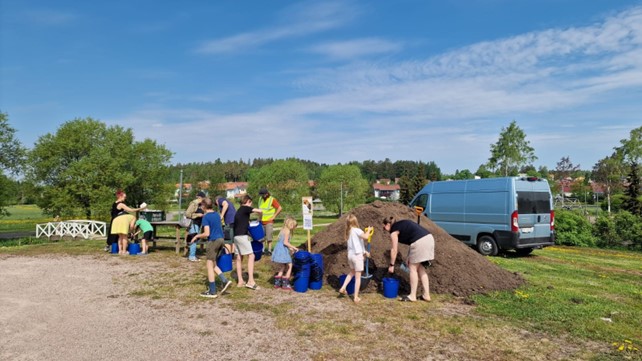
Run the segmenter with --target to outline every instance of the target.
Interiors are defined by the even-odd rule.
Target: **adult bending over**
[[[424,266],[434,259],[434,252],[435,244],[433,235],[427,230],[415,222],[408,220],[403,220],[397,221],[392,217],[388,217],[383,219],[383,229],[389,232],[391,242],[390,261],[388,272],[393,273],[398,250],[398,242],[409,246],[408,257],[406,262],[409,268],[410,288],[410,294],[401,298],[400,301],[417,301],[417,296],[418,281],[420,278],[422,284],[423,292],[420,298],[425,301],[430,301],[429,284],[429,278]]]
[[[119,254],[127,254],[128,239],[128,235],[134,228],[135,221],[136,219],[134,215],[130,214],[141,210],[145,208],[132,208],[127,206],[124,202],[126,198],[126,192],[119,190],[115,193],[117,200],[112,204],[111,215],[113,220],[111,226],[110,234],[114,234],[118,235],[118,244]]]

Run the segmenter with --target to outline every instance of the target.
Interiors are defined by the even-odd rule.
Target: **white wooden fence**
[[[36,237],[45,237],[50,238],[53,236],[61,237],[66,236],[70,236],[74,238],[79,237],[86,239],[93,238],[98,236],[105,237],[106,233],[106,223],[104,222],[87,220],[66,220],[68,221],[54,222],[50,222],[43,224],[36,224]]]

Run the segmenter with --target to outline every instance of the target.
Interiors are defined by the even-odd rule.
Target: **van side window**
[[[424,208],[425,209],[426,209],[428,197],[428,194],[422,194],[418,196],[410,206],[411,207],[419,206]]]
[[[517,192],[518,198],[518,214],[539,214],[550,213],[551,209],[550,202],[550,194],[545,192]]]

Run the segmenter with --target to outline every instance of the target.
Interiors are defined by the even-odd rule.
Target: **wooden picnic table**
[[[153,247],[156,248],[156,242],[157,238],[163,238],[157,236],[157,227],[174,227],[175,231],[176,253],[179,254],[182,243],[181,233],[180,231],[182,227],[178,221],[156,221],[154,222],[150,222],[153,228]]]

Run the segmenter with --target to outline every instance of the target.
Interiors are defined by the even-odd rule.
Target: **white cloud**
[[[199,53],[212,54],[231,53],[254,48],[268,43],[291,38],[300,37],[341,27],[350,21],[358,11],[350,2],[334,1],[321,1],[317,2],[302,2],[285,10],[274,26],[229,36],[223,38],[206,41],[195,50]]]
[[[216,114],[186,110],[131,115],[137,134],[144,134],[149,124],[169,124],[172,119],[183,119],[177,124],[155,130],[156,139],[167,139],[169,148],[181,152],[181,162],[262,157],[282,157],[293,156],[329,163],[368,159],[389,159],[434,160],[447,172],[466,168],[474,170],[488,159],[490,145],[496,141],[500,131],[514,119],[527,135],[539,158],[538,164],[552,166],[563,156],[569,155],[574,162],[588,169],[599,159],[609,154],[629,130],[640,125],[641,105],[629,105],[625,111],[617,106],[618,97],[642,89],[642,7],[636,7],[589,26],[539,31],[508,38],[474,44],[426,59],[398,63],[362,62],[334,69],[321,69],[296,81],[296,85],[306,87],[311,96],[285,99],[270,106],[240,114]],[[237,50],[240,46],[257,45],[295,35],[294,29],[302,24],[295,21],[290,27],[278,27],[269,31],[244,34],[222,40],[210,51]],[[360,39],[350,54],[348,43],[326,44],[313,49],[345,58],[366,55],[367,43]],[[209,154],[193,148],[194,133],[208,129],[222,133]],[[371,38],[370,47],[388,47],[393,52],[393,44]],[[330,22],[314,29],[325,29],[339,25],[320,15]],[[592,107],[597,101],[605,105],[596,113]],[[259,139],[270,139],[274,142],[268,147]],[[607,127],[596,129],[606,121],[610,122]]]
[[[310,47],[309,51],[323,55],[335,59],[350,59],[357,58],[368,55],[373,55],[397,52],[402,49],[402,45],[397,43],[382,39],[372,38],[365,38],[342,41],[328,42]]]

